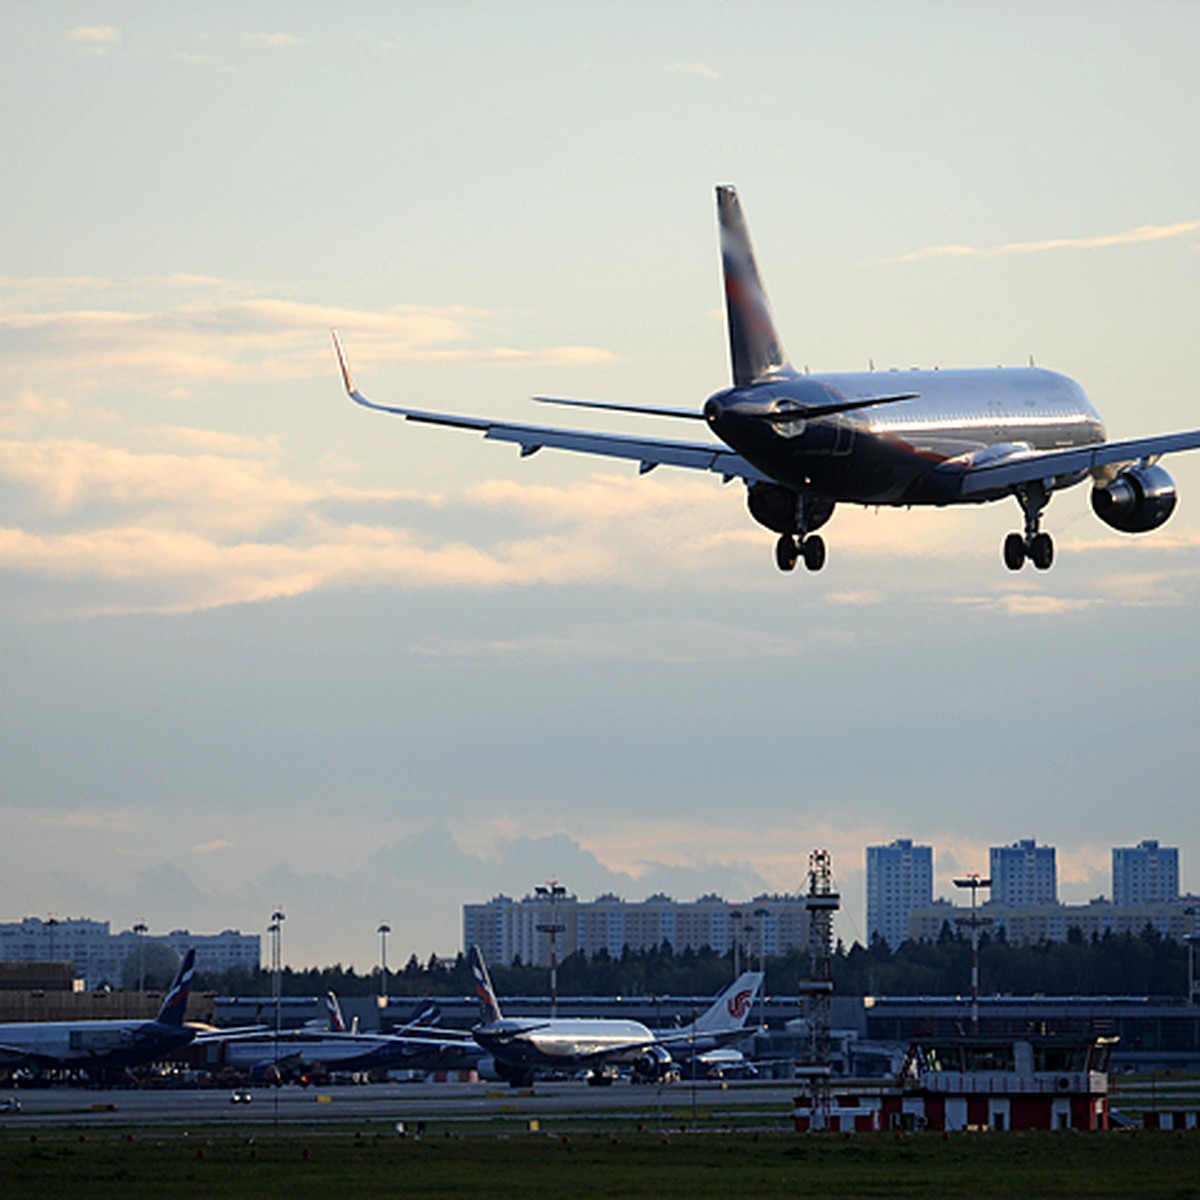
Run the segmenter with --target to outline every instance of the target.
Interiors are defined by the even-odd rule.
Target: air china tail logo
[[[744,1018],[751,1005],[752,989],[743,989],[727,1000],[727,1010],[730,1016],[736,1019]]]

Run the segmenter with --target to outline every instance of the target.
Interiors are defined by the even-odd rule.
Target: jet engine
[[[1176,487],[1170,475],[1160,466],[1137,466],[1124,469],[1107,485],[1094,487],[1091,494],[1091,504],[1096,515],[1109,526],[1126,533],[1140,533],[1154,530],[1166,522],[1173,512],[1177,501]]]
[[[492,1056],[488,1056],[479,1060],[475,1070],[481,1079],[503,1082],[514,1088],[531,1087],[535,1081],[535,1074],[530,1068],[517,1064],[505,1062]]]
[[[780,484],[764,482],[755,482],[748,487],[747,498],[748,509],[756,521],[776,533],[791,534],[797,531],[797,505],[800,498],[794,490]],[[814,532],[828,522],[834,511],[834,502],[810,497],[805,501],[806,533]]]
[[[670,1054],[663,1046],[650,1046],[634,1061],[633,1068],[635,1074],[640,1080],[656,1081],[669,1074],[673,1066],[673,1062]]]

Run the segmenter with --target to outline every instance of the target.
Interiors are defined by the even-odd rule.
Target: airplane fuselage
[[[1033,367],[959,370],[926,370],[799,375],[782,372],[776,378],[716,392],[705,405],[705,419],[714,433],[767,476],[794,491],[833,501],[872,505],[949,504],[962,500],[962,477],[969,468],[989,459],[1102,443],[1105,439],[1104,423],[1080,386],[1065,375]],[[913,397],[810,420],[804,418],[804,409],[877,397],[888,391]],[[762,413],[795,410],[796,421],[763,421]],[[973,494],[970,501],[995,499],[1011,493],[1003,487],[991,493]],[[1085,474],[1057,479],[1056,487],[1079,481]]]
[[[319,1066],[329,1069],[351,1071],[404,1068],[430,1070],[457,1065],[469,1066],[481,1053],[475,1042],[381,1034],[376,1037],[360,1034],[298,1030],[284,1032],[276,1039],[273,1033],[223,1039],[217,1035],[195,1045],[203,1066],[225,1066],[245,1071],[261,1071],[277,1063],[304,1070]]]
[[[632,1062],[655,1042],[655,1034],[640,1022],[615,1019],[579,1019],[569,1018],[550,1021],[525,1021],[508,1019],[477,1027],[473,1032],[477,1042],[497,1059],[524,1066],[559,1067],[587,1065],[601,1057],[611,1062]]]
[[[24,1063],[51,1069],[81,1069],[92,1070],[128,1067],[165,1057],[192,1040],[194,1030],[155,1021],[96,1020],[92,1021],[19,1023],[0,1026],[0,1065],[17,1065]]]

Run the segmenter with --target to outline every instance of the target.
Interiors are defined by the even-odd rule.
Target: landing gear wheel
[[[785,534],[780,536],[776,544],[775,551],[776,564],[781,571],[787,572],[793,570],[796,564],[799,552],[796,540],[792,535]]]
[[[822,536],[814,534],[806,538],[802,543],[801,550],[806,568],[811,572],[815,572],[821,570],[825,563],[826,557],[826,549]]]
[[[1013,571],[1021,570],[1026,558],[1026,549],[1024,540],[1021,534],[1014,532],[1007,535],[1003,545],[1003,558],[1006,566]]]
[[[1051,536],[1044,532],[1039,532],[1033,538],[1028,550],[1028,557],[1036,569],[1043,571],[1049,569],[1052,564],[1054,556],[1054,548]]]

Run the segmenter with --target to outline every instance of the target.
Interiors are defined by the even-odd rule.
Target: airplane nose
[[[714,427],[718,424],[724,414],[724,406],[720,400],[715,397],[711,397],[706,401],[703,411],[706,422],[709,426]]]

